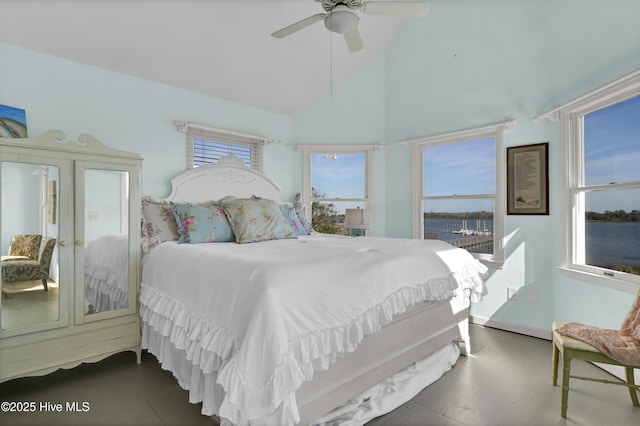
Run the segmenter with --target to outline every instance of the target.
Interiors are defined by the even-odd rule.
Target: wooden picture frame
[[[548,142],[507,148],[507,215],[549,215],[549,186],[548,163]]]

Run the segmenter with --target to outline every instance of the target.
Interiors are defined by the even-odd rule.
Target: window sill
[[[487,267],[491,269],[503,269],[504,265],[504,263],[505,262],[491,259],[480,258],[476,257],[477,260],[481,263]]]
[[[622,280],[612,277],[608,277],[564,267],[558,267],[564,276],[570,278],[587,282],[593,284],[599,285],[633,294],[637,294],[640,288],[637,284]]]

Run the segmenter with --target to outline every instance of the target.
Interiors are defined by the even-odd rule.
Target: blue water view
[[[623,265],[640,265],[640,222],[586,222],[586,248],[587,264],[594,265],[622,264]]]
[[[586,222],[586,250],[587,264],[600,266],[607,265],[625,265],[640,266],[640,222]],[[493,221],[473,220],[463,221],[459,219],[432,219],[424,221],[424,235],[446,241],[455,245],[464,246],[464,242],[474,239],[486,238],[487,233],[492,233]]]

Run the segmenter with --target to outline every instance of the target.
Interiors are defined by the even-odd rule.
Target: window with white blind
[[[177,130],[187,134],[187,167],[192,168],[217,162],[222,156],[232,154],[240,158],[247,166],[263,172],[263,146],[274,141],[260,136],[239,133],[215,128],[176,121]]]
[[[252,152],[257,151],[250,145],[238,144],[226,142],[222,142],[215,140],[211,140],[208,138],[198,138],[194,137],[192,140],[193,147],[189,150],[193,152],[192,168],[207,164],[216,162],[220,158],[226,155],[231,154],[235,155],[244,161],[247,166],[251,167],[253,163],[252,160]]]

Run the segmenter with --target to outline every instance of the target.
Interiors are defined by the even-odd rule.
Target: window
[[[415,238],[440,239],[467,250],[483,261],[498,264],[503,263],[504,205],[503,185],[504,177],[503,130],[512,126],[513,122],[402,142],[412,148],[412,159],[414,219],[413,234]]]
[[[239,144],[226,142],[221,142],[210,137],[192,137],[192,147],[189,147],[189,151],[192,152],[192,167],[197,167],[202,165],[216,162],[220,158],[228,154],[233,154],[239,157],[250,168],[256,161],[252,161],[252,150],[255,154],[256,150],[250,145]]]
[[[565,237],[562,266],[569,275],[583,280],[629,291],[636,292],[640,283],[640,166],[640,72],[636,72],[542,116],[554,118],[559,116],[561,121],[566,171],[564,190],[565,208]]]
[[[216,162],[222,157],[229,154],[237,155],[247,166],[263,172],[263,146],[275,141],[262,137],[223,130],[210,127],[175,121],[178,130],[187,134],[187,167],[191,168]]]
[[[357,230],[346,227],[345,220],[347,209],[361,209],[361,226],[367,229],[365,234],[372,235],[372,208],[373,204],[371,195],[373,190],[373,151],[382,146],[378,145],[298,145],[297,148],[303,152],[303,198],[306,203],[306,210],[313,227],[317,232],[353,235],[363,235],[362,229]]]

